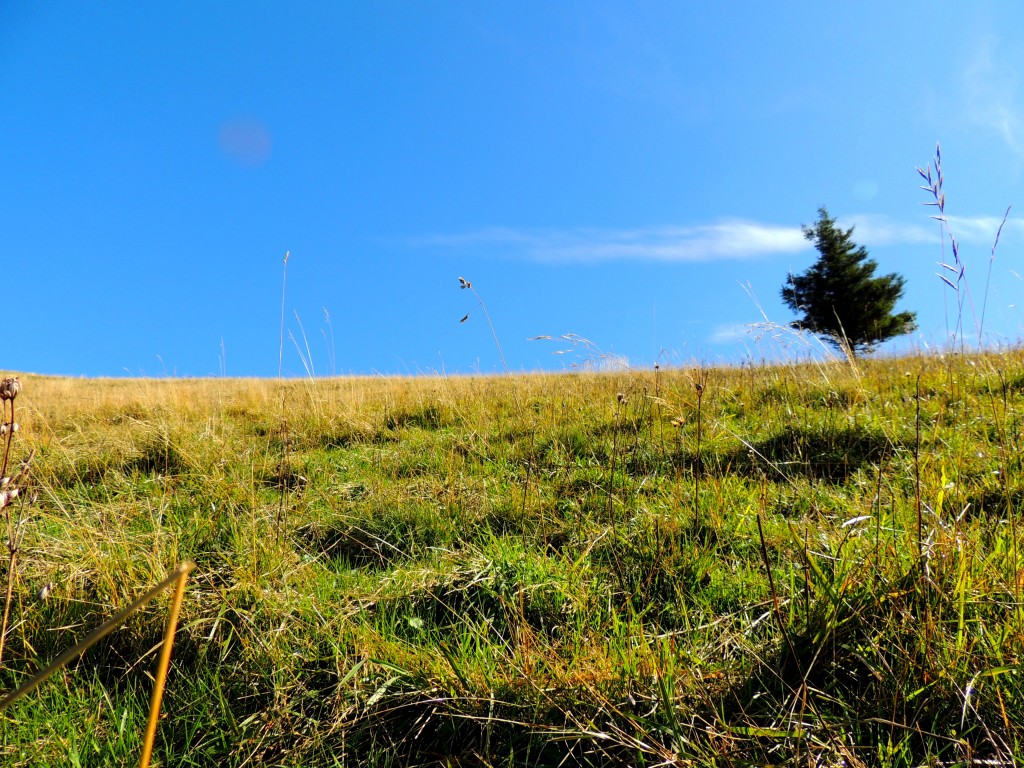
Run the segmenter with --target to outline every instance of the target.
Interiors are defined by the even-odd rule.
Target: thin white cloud
[[[938,224],[931,226],[923,224],[899,222],[885,215],[877,214],[856,214],[846,217],[839,217],[838,224],[845,228],[854,227],[853,239],[856,243],[868,246],[882,246],[896,244],[938,243],[940,239]]]
[[[1024,157],[1024,113],[1017,97],[1017,84],[1013,69],[997,59],[994,42],[988,38],[975,46],[975,53],[965,69],[963,76],[963,91],[966,114],[971,121],[988,129],[1000,136],[1008,148],[1019,157]]]
[[[710,224],[685,227],[666,226],[616,230],[582,229],[558,230],[530,230],[501,227],[485,228],[463,233],[421,236],[410,241],[413,246],[464,250],[468,249],[509,257],[556,263],[590,263],[633,260],[676,262],[698,262],[746,260],[801,252],[812,248],[799,226],[785,226],[738,219],[729,219]],[[854,227],[854,241],[868,247],[898,244],[938,244],[940,240],[939,226],[923,218],[923,223],[904,223],[880,214],[858,214],[838,219],[841,227]],[[977,231],[986,231],[979,222],[987,224],[988,217],[955,219],[965,230],[956,236],[964,241],[973,240]]]
[[[922,209],[922,223],[905,223],[880,214],[856,214],[839,218],[838,224],[845,228],[854,227],[853,240],[868,247],[906,244],[938,244],[945,236],[938,221],[927,219],[934,212],[934,208]],[[1003,221],[1002,216],[963,216],[947,215],[946,220],[950,230],[960,243],[975,245],[991,245]],[[1024,221],[1014,217],[1011,211],[1000,238],[1014,238],[1024,231]]]
[[[728,220],[713,224],[689,227],[664,226],[621,230],[580,229],[561,231],[533,231],[504,228],[490,228],[455,235],[434,235],[415,239],[416,244],[437,247],[489,249],[496,252],[550,262],[597,262],[619,260],[644,260],[678,262],[697,262],[719,260],[740,260],[775,254],[799,252],[809,247],[799,227],[790,227],[739,220]]]
[[[733,323],[731,324],[719,325],[712,329],[709,339],[712,343],[721,344],[737,342],[748,340],[751,334],[752,328],[752,324]]]
[[[1002,217],[988,216],[965,217],[961,216],[946,216],[951,231],[959,241],[968,243],[989,245],[993,243],[1003,221]],[[1011,212],[1000,236],[1001,239],[1019,235],[1024,229],[1024,221],[1014,218]]]

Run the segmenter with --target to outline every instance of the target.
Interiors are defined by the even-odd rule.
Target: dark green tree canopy
[[[812,226],[802,226],[804,236],[813,243],[819,254],[818,260],[804,274],[792,275],[781,291],[782,299],[789,308],[803,316],[792,325],[816,334],[840,350],[847,349],[855,355],[891,338],[911,332],[916,329],[915,312],[894,313],[895,304],[902,297],[905,278],[895,273],[874,278],[878,264],[869,257],[865,248],[856,244],[852,238],[853,228],[844,231],[829,214],[825,207],[820,207],[818,221]]]

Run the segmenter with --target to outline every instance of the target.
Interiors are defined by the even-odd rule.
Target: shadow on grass
[[[868,466],[875,466],[894,449],[892,443],[886,435],[858,426],[840,428],[791,426],[766,439],[754,442],[724,456],[724,470],[749,475],[763,475],[771,479],[780,476],[788,478],[801,478],[833,484],[845,483],[857,471]],[[713,464],[708,461],[709,468],[712,472]]]

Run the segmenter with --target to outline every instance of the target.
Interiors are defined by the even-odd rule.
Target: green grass
[[[973,760],[1024,761],[1024,687],[1019,669],[1024,623],[1017,512],[1024,497],[1020,447],[1024,399],[1024,354],[970,358],[911,358],[831,365],[482,378],[348,379],[305,381],[82,381],[23,376],[15,459],[36,450],[31,473],[38,502],[28,510],[0,684],[9,690],[190,557],[199,565],[189,582],[161,719],[154,764],[247,766],[588,765],[969,765]],[[0,759],[6,765],[119,765],[137,762],[168,597],[161,598],[0,718]],[[706,378],[698,432],[696,382]],[[54,589],[42,603],[35,595],[49,581]]]

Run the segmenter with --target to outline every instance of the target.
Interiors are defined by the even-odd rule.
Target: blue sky
[[[289,252],[283,370],[286,375],[471,373],[503,370],[484,312],[457,280],[464,275],[485,301],[510,369],[528,371],[614,361],[633,365],[737,362],[809,353],[805,343],[758,334],[750,324],[793,320],[778,295],[787,273],[806,270],[817,255],[798,230],[825,204],[881,265],[908,278],[901,309],[917,311],[920,330],[881,351],[942,348],[955,298],[939,279],[937,262],[950,259],[915,172],[942,143],[947,209],[977,310],[986,299],[985,342],[1012,345],[1024,335],[1023,220],[1011,211],[985,292],[993,236],[1007,206],[1018,202],[1024,166],[1024,50],[1014,38],[1024,26],[1024,7],[1015,2],[707,3],[485,2],[405,3],[7,2],[0,7],[0,252],[10,324],[0,368],[87,376],[273,376],[278,374],[284,253]],[[977,324],[968,309],[964,334],[974,344]]]

